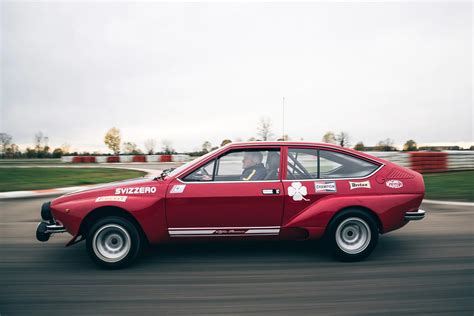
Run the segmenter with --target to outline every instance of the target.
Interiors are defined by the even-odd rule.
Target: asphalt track
[[[0,315],[111,314],[195,314],[270,314],[274,315],[307,314],[458,314],[473,315],[473,207],[424,204],[428,214],[424,221],[409,224],[400,230],[381,236],[379,245],[367,261],[356,263],[341,263],[335,261],[323,251],[321,245],[310,242],[233,242],[212,244],[196,243],[162,245],[148,250],[135,265],[125,270],[111,271],[99,269],[88,260],[83,243],[67,248],[63,247],[69,235],[59,234],[46,243],[37,242],[34,233],[39,217],[39,208],[44,199],[0,200]]]

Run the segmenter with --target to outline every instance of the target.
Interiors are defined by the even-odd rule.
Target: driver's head
[[[242,162],[243,164],[243,169],[245,169],[251,167],[260,163],[262,163],[263,157],[263,156],[261,152],[245,152]]]

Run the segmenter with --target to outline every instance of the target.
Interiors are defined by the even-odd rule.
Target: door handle
[[[263,189],[262,192],[264,195],[276,195],[280,194],[280,190],[278,189]]]

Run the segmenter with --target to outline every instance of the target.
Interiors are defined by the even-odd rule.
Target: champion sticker
[[[336,183],[335,181],[315,181],[315,192],[337,192],[337,188]]]
[[[186,186],[187,185],[174,185],[171,190],[170,193],[183,193]]]
[[[115,193],[116,195],[123,194],[151,194],[156,192],[156,187],[129,187],[127,188],[117,188],[115,189]]]
[[[289,188],[288,186],[288,195],[293,198],[294,201],[302,201],[300,200],[310,201],[303,196],[307,195],[307,188],[300,183],[302,182],[293,182]]]
[[[127,196],[104,196],[100,197],[97,197],[95,201],[96,202],[114,201],[115,202],[126,202]]]
[[[386,186],[390,188],[397,189],[402,188],[403,186],[403,182],[399,180],[389,180],[387,181],[386,182]]]
[[[349,185],[350,183],[350,188],[351,190],[356,189],[363,188],[368,189],[372,188],[371,187],[370,181],[358,182],[351,182],[350,180]]]

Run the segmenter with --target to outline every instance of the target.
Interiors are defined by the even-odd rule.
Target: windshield
[[[213,154],[218,150],[221,148],[218,148],[204,155],[199,157],[176,168],[167,174],[166,177],[174,176],[178,174],[184,170],[185,169],[193,165],[197,164]]]

